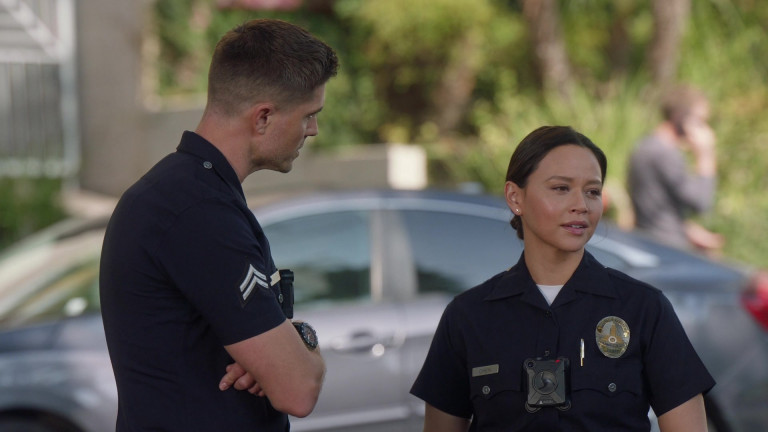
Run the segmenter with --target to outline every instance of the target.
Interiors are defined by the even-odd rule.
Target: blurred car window
[[[419,294],[440,293],[455,295],[514,265],[519,258],[523,245],[516,237],[508,221],[461,214],[432,211],[404,210],[402,214],[411,243],[412,252],[416,267]]]
[[[0,259],[0,318],[0,322],[3,326],[16,325],[79,315],[87,311],[98,311],[98,258],[103,236],[103,227],[95,227],[92,229],[80,230],[76,234],[66,233],[54,236],[36,236],[18,247],[7,250]]]
[[[13,305],[13,309],[4,315],[3,324],[15,325],[41,321],[50,321],[67,317],[77,316],[87,312],[99,312],[98,279],[98,260],[94,259],[70,268],[56,279],[34,291]]]
[[[608,267],[619,270],[624,271],[628,270],[628,265],[622,257],[610,251],[603,248],[601,244],[597,243],[593,244],[588,244],[587,249],[598,261],[606,267]]]
[[[290,269],[295,272],[295,305],[317,307],[345,301],[359,301],[370,300],[371,296],[370,270],[371,266],[371,253],[369,225],[370,213],[366,211],[342,211],[323,214],[309,215],[274,223],[264,227],[266,234],[269,239],[274,261],[278,267]]]

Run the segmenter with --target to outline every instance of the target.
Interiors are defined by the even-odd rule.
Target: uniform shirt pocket
[[[482,430],[491,430],[504,426],[509,426],[510,416],[508,414],[517,407],[522,411],[526,395],[522,383],[522,368],[502,365],[498,373],[479,376],[470,377],[470,395],[474,411],[474,417],[473,422]]]
[[[502,393],[507,392],[521,392],[521,378],[504,375],[498,373],[496,374],[471,378],[471,395],[472,399],[479,398],[486,400],[490,400]]]
[[[625,421],[638,417],[647,419],[647,414],[649,407],[647,397],[644,393],[642,369],[642,365],[639,360],[631,359],[613,359],[604,357],[587,362],[582,366],[571,364],[571,396],[572,406],[586,417],[592,416],[617,417],[613,420],[619,424],[623,422],[620,416],[626,416]]]
[[[571,366],[572,374],[571,384],[574,392],[583,390],[596,391],[607,397],[614,397],[625,392],[638,396],[642,394],[642,369],[640,363],[631,360],[613,359],[606,358],[598,360],[593,360],[589,366]]]

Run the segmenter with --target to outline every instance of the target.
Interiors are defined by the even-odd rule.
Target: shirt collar
[[[590,253],[585,251],[584,255],[579,265],[571,277],[563,287],[555,302],[558,304],[572,300],[577,292],[581,292],[613,298],[617,297],[616,291],[603,265],[598,262]],[[529,296],[536,292],[536,285],[531,276],[525,263],[524,252],[516,265],[511,268],[497,280],[492,290],[484,299],[488,301],[498,300],[519,295]]]
[[[221,151],[203,137],[192,131],[184,131],[180,142],[177,147],[177,151],[183,153],[187,153],[200,159],[205,168],[214,170],[240,197],[245,203],[245,198],[240,181],[231,165]]]

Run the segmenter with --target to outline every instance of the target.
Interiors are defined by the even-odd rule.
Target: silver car
[[[317,329],[328,370],[323,391],[314,413],[305,419],[292,419],[292,431],[421,431],[424,403],[407,393],[424,359],[441,313],[452,296],[515,264],[523,248],[508,222],[512,214],[499,198],[432,191],[356,191],[305,195],[258,206],[255,211],[268,236],[277,267],[295,270],[296,317],[308,321]],[[6,330],[0,333],[0,431],[51,431],[100,432],[114,429],[116,394],[98,312],[97,266],[104,221],[90,221],[87,225],[58,228],[31,239],[0,257],[0,322]],[[661,288],[671,300],[692,341],[718,383],[706,399],[711,430],[755,432],[768,430],[768,286],[746,270],[658,245],[638,235],[620,231],[603,222],[588,247],[601,262]]]

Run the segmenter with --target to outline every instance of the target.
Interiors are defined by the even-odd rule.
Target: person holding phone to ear
[[[690,219],[694,215],[708,211],[714,203],[717,176],[716,141],[714,130],[709,126],[710,106],[705,95],[698,89],[688,86],[678,86],[666,94],[661,106],[662,120],[652,133],[639,141],[629,158],[628,189],[635,216],[636,229],[646,232],[654,239],[672,246],[713,254],[723,247],[724,240],[722,236],[712,232]],[[690,154],[692,166],[688,164],[686,153]]]

